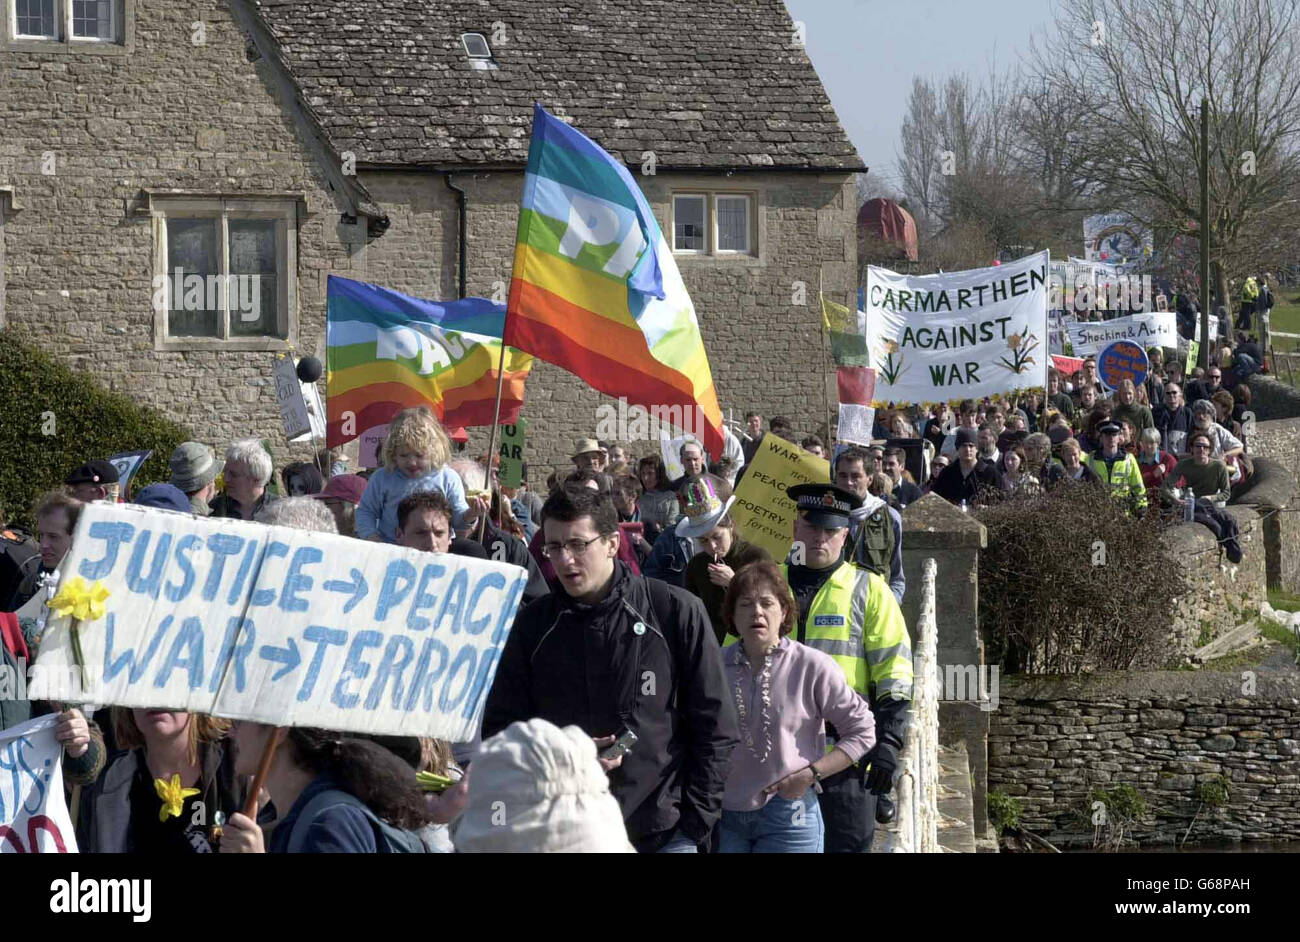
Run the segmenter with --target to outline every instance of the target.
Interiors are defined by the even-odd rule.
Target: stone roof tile
[[[566,0],[330,0],[263,0],[253,6],[280,46],[281,57],[337,151],[355,152],[359,163],[375,165],[523,165],[534,100],[575,125],[628,163],[640,164],[644,150],[654,151],[660,168],[768,166],[781,169],[863,170],[862,161],[848,138],[803,47],[794,43],[794,28],[782,0]],[[475,70],[460,43],[463,32],[482,32],[492,46],[495,70]]]

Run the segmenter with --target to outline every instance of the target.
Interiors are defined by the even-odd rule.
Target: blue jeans
[[[723,811],[720,826],[720,853],[823,853],[824,825],[815,792],[810,788],[801,799],[789,800],[775,794],[763,808],[755,811]]]
[[[668,843],[659,849],[656,853],[698,853],[699,849],[695,842],[678,830],[674,832]]]

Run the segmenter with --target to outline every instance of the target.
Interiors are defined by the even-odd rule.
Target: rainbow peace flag
[[[375,427],[385,426],[398,411],[411,406],[428,405],[446,427],[492,425],[506,307],[486,299],[471,298],[445,303],[417,299],[382,287],[330,275],[327,290],[327,447],[336,447]],[[514,424],[523,401],[525,380],[534,358],[509,347],[506,352],[500,423]]]
[[[706,447],[715,455],[723,453],[722,418],[695,312],[669,247],[646,200],[628,170],[595,143],[536,105],[517,235],[517,243],[504,337],[507,343],[572,372],[595,389],[666,417],[682,415],[686,429],[703,428]]]

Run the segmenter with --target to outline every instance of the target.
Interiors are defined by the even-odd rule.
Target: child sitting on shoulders
[[[383,445],[383,466],[371,476],[356,511],[356,534],[359,538],[396,543],[397,509],[402,499],[410,494],[423,491],[439,491],[445,496],[453,511],[452,529],[466,531],[485,510],[487,502],[481,497],[467,498],[460,476],[447,465],[451,454],[450,441],[440,424],[426,407],[404,409],[393,418]]]

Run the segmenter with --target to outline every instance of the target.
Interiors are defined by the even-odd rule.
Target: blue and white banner
[[[48,714],[0,732],[0,853],[76,853],[78,849],[75,833],[64,798],[62,771],[63,746],[56,739],[57,714]]]
[[[284,726],[298,726],[467,741],[476,734],[484,701],[527,579],[524,569],[503,563],[429,553],[334,535],[122,505],[93,503],[83,509],[68,556],[61,567],[60,594],[76,579],[81,590],[107,589],[102,617],[78,622],[87,689],[69,691],[79,685],[70,616],[51,616],[29,690],[31,698],[182,710]]]

